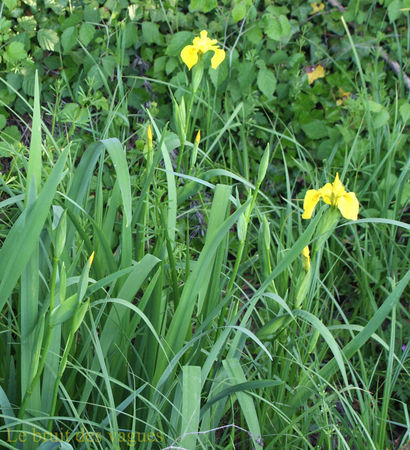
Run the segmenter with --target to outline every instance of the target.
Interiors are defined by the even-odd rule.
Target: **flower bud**
[[[266,147],[259,166],[257,183],[259,186],[262,182],[266,174],[269,162],[270,150],[269,143]]]
[[[149,125],[148,128],[147,133],[148,149],[151,150],[152,148],[153,142],[153,138],[151,125]]]

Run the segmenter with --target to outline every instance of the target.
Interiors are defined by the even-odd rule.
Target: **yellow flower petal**
[[[351,94],[352,93],[343,91],[343,89],[339,87],[338,89],[339,97],[342,99],[349,99],[351,95]]]
[[[225,58],[225,52],[223,49],[215,48],[212,50],[214,51],[214,55],[211,60],[211,65],[213,69],[216,69],[222,62]]]
[[[305,195],[303,209],[304,207],[304,212],[302,216],[303,219],[310,219],[312,215],[314,209],[320,198],[320,194],[319,191],[313,190],[308,190]]]
[[[359,203],[357,198],[354,192],[349,192],[340,197],[337,202],[338,209],[339,209],[343,217],[350,220],[358,220]]]
[[[207,31],[203,29],[200,33],[200,37],[195,37],[193,40],[193,44],[196,49],[201,53],[206,53],[208,50],[212,50],[212,45],[213,47],[216,43],[217,45],[217,40],[209,39],[207,36]]]
[[[326,203],[330,205],[332,204],[332,199],[333,189],[332,184],[328,183],[326,183],[319,191],[320,195],[325,202]]]
[[[181,57],[183,61],[187,66],[189,70],[198,62],[198,49],[196,48],[192,45],[186,45],[182,50],[180,54]]]
[[[310,67],[307,71],[308,81],[309,84],[312,84],[316,79],[325,77],[325,74],[324,67],[319,64],[312,70]]]
[[[345,194],[346,192],[344,187],[339,178],[339,174],[337,173],[334,181],[332,185],[333,191],[333,195],[335,199]]]
[[[312,12],[309,14],[314,14],[319,12],[323,10],[324,10],[325,6],[323,3],[317,4],[319,3],[313,3],[310,5],[312,8]]]

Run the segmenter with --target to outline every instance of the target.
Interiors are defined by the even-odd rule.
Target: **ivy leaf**
[[[276,88],[276,79],[274,75],[270,70],[263,66],[258,73],[257,84],[260,91],[268,98],[272,97],[273,94]]]
[[[53,51],[58,48],[57,47],[59,42],[59,38],[57,34],[54,30],[48,29],[40,29],[37,34],[37,39],[39,44],[41,48],[45,50]]]

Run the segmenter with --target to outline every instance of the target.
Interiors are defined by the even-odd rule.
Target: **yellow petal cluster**
[[[315,208],[320,199],[329,205],[336,206],[344,218],[351,220],[358,220],[359,203],[355,193],[353,192],[346,192],[344,187],[339,178],[339,174],[337,172],[334,182],[325,184],[320,190],[308,190],[305,195],[303,209],[304,207],[304,212],[301,218],[310,219]]]
[[[338,91],[338,95],[339,97],[336,102],[337,105],[339,106],[343,104],[345,100],[347,100],[350,98],[351,94],[352,93],[343,91],[343,89],[339,87]]]
[[[208,38],[206,29],[200,32],[200,37],[194,37],[192,45],[188,45],[183,48],[180,54],[183,61],[187,66],[189,70],[198,62],[199,55],[203,54],[209,51],[213,51],[214,54],[211,60],[211,65],[213,69],[217,68],[225,58],[225,51],[217,45],[217,40],[211,39]]]
[[[325,71],[323,66],[319,64],[315,67],[316,66],[310,66],[306,68],[308,79],[308,83],[311,84],[317,79],[326,77],[325,76]]]

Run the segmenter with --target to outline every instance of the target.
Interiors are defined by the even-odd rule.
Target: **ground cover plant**
[[[409,446],[409,243],[408,122],[410,118],[408,63],[409,45],[409,3],[404,0],[325,2],[251,0],[127,1],[4,0],[0,6],[0,448],[42,449],[209,448],[403,449]]]

